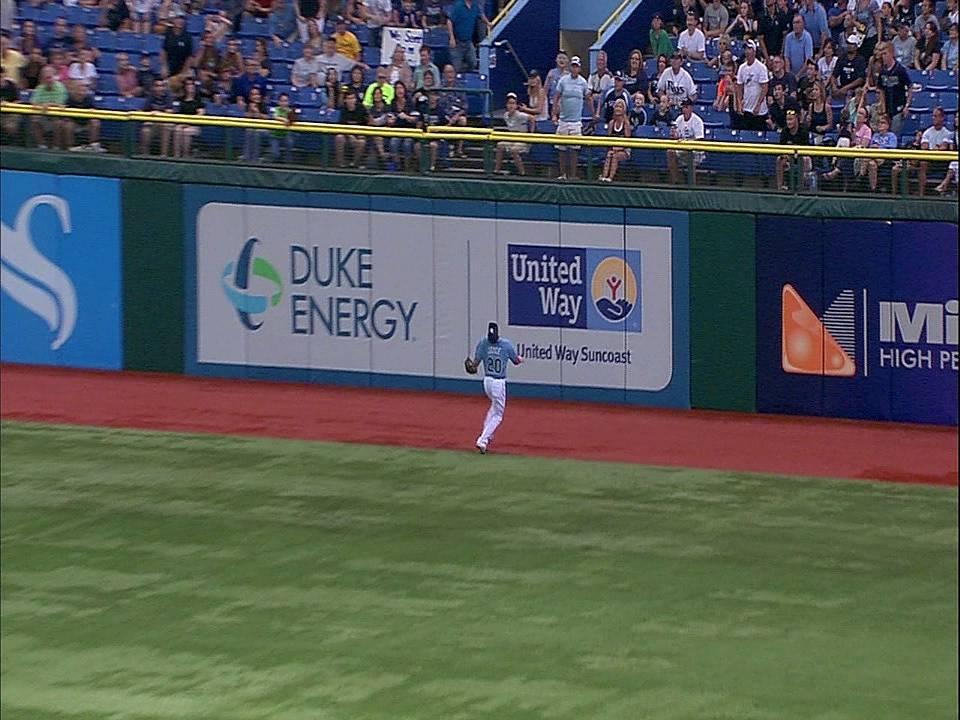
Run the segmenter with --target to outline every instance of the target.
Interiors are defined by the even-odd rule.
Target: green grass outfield
[[[852,481],[831,481],[289,441],[2,424],[2,717],[34,720],[108,718],[323,720],[408,719],[739,720],[944,719],[957,717],[957,490]]]

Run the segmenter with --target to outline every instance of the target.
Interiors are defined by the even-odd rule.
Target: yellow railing
[[[597,40],[599,41],[610,25],[618,19],[625,8],[629,5],[632,0],[623,0],[620,4],[611,14],[598,29],[597,34]]]
[[[502,21],[513,7],[516,4],[517,0],[510,0],[496,16],[492,19],[491,24],[491,31]]]
[[[906,149],[892,150],[807,146],[787,146],[751,143],[634,138],[617,138],[602,136],[562,136],[540,133],[514,133],[486,128],[439,126],[430,127],[425,130],[306,122],[300,122],[287,126],[277,120],[131,111],[87,110],[52,107],[46,109],[18,103],[0,103],[0,112],[29,115],[122,122],[144,122],[181,125],[227,127],[244,129],[281,130],[329,135],[347,134],[428,141],[436,140],[490,142],[500,141],[561,146],[596,147],[618,147],[642,150],[685,150],[727,154],[784,155],[818,157],[896,159],[942,162],[958,160],[957,152]]]

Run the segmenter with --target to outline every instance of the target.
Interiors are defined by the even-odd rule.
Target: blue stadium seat
[[[714,110],[712,107],[705,107],[699,109],[698,113],[703,121],[705,128],[724,128],[728,124],[729,118],[728,113]]]
[[[925,84],[928,79],[925,71],[914,69],[908,69],[908,75],[911,83],[925,88]]]
[[[40,14],[39,22],[47,24],[53,24],[58,17],[66,17],[67,11],[66,7],[60,4],[56,4],[54,5],[48,5],[43,8]]]
[[[911,138],[918,131],[924,129],[923,120],[923,115],[916,113],[909,113],[904,122],[901,132],[904,135],[909,135]]]
[[[303,56],[303,43],[296,41],[289,44],[286,48],[286,58],[289,60],[294,61]]]
[[[97,62],[97,67],[100,74],[108,73],[112,73],[116,70],[117,64],[116,54],[109,52],[102,52]]]
[[[21,20],[30,20],[36,23],[41,20],[42,12],[41,8],[23,4],[19,6],[18,17]]]
[[[321,122],[321,109],[317,108],[303,108],[299,113],[299,119],[304,122],[313,122],[317,123]]]
[[[381,49],[376,47],[364,47],[362,50],[362,55],[361,59],[363,63],[373,67],[380,65],[381,57]]]
[[[943,92],[934,94],[935,105],[939,105],[947,113],[956,113],[958,108],[958,99],[956,93]]]
[[[433,48],[447,48],[449,45],[449,35],[446,28],[429,28],[424,35],[424,45]]]
[[[367,26],[361,25],[353,25],[351,29],[361,46],[365,46],[370,44],[372,38],[371,35],[371,30]]]
[[[271,80],[276,83],[289,83],[291,79],[291,66],[284,62],[275,62],[277,61],[271,63]]]
[[[648,78],[652,80],[656,76],[657,64],[657,57],[651,57],[644,61],[644,71]]]
[[[107,29],[100,29],[95,31],[90,43],[102,52],[108,52],[117,50],[117,34]]]
[[[270,43],[268,46],[268,56],[272,62],[273,61],[283,60],[287,59],[287,45],[283,44],[279,46]]]
[[[932,92],[924,91],[914,93],[911,100],[910,109],[913,112],[930,112],[936,104],[936,94]]]
[[[116,39],[116,50],[130,53],[139,52],[143,47],[143,39],[141,35],[127,32],[122,32],[117,34]]]
[[[102,109],[128,112],[133,111],[138,111],[143,109],[145,102],[144,98],[127,98],[116,96],[111,96],[103,95],[99,104]]]
[[[708,83],[713,83],[717,82],[717,72],[710,68],[704,62],[691,62],[686,64],[686,68],[691,75],[695,84]]]
[[[242,37],[240,40],[241,53],[246,57],[251,55],[254,53],[256,46],[256,37]]]
[[[936,70],[922,73],[924,90],[942,92],[948,91],[957,92],[957,73],[944,70]]]
[[[186,29],[189,34],[194,35],[202,35],[205,25],[205,19],[203,15],[192,14],[187,16],[186,21]]]
[[[269,23],[265,19],[245,17],[241,23],[240,35],[248,37],[270,37]]]
[[[710,83],[703,83],[698,89],[696,104],[701,105],[711,105],[716,100],[717,94],[717,85]]]

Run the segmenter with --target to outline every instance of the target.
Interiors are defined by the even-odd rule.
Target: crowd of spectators
[[[308,91],[320,110],[335,113],[340,125],[406,128],[467,125],[469,112],[460,79],[477,67],[477,47],[496,8],[482,0],[65,0],[65,5],[95,12],[104,31],[140,33],[154,39],[139,51],[102,54],[97,33],[60,15],[42,33],[33,19],[9,22],[3,36],[1,99],[15,100],[27,89],[34,105],[88,108],[105,81],[119,98],[141,98],[146,110],[197,116],[224,106],[247,118],[279,120],[276,129],[246,130],[242,149],[245,160],[290,161],[296,141],[290,127],[302,117],[296,99]],[[909,71],[957,70],[957,1],[909,0],[753,0],[678,0],[674,14],[653,16],[644,50],[632,49],[615,69],[601,50],[590,73],[580,59],[559,51],[552,69],[530,72],[526,86],[507,95],[501,121],[512,133],[553,131],[560,135],[605,134],[615,138],[642,135],[645,127],[660,127],[679,140],[703,140],[717,114],[724,115],[723,128],[774,134],[783,145],[825,144],[940,149],[956,147],[956,133],[942,107],[930,114],[932,125],[905,136],[915,86]],[[892,187],[903,174],[918,176],[922,194],[930,169],[927,163],[866,162],[792,168],[786,155],[776,165],[777,186],[787,186],[787,170],[809,182],[868,183],[874,190],[887,177]],[[413,140],[344,133],[334,138],[334,158],[339,165],[414,168],[418,155]],[[400,47],[386,65],[370,59],[363,47],[377,47],[377,33],[386,25],[447,30],[442,63],[426,44],[412,65]],[[102,151],[100,123],[33,117],[30,131],[38,145]],[[197,126],[147,122],[140,130],[140,152],[187,157],[193,152]],[[497,145],[495,171],[525,173],[530,143],[506,142]],[[673,182],[684,182],[685,171],[704,163],[704,153],[667,152],[666,167]],[[601,182],[612,182],[631,155],[627,148],[611,147],[602,159]],[[558,143],[558,179],[577,178],[579,146]],[[432,142],[429,148],[429,167],[436,169],[441,150],[463,157],[463,143]],[[281,79],[276,76],[276,48],[303,48]],[[57,6],[44,0],[25,0],[31,9]],[[16,130],[17,116],[4,117],[4,132]],[[951,171],[937,189],[946,191],[957,172]],[[262,29],[250,45],[249,22]],[[85,133],[86,145],[74,142]]]

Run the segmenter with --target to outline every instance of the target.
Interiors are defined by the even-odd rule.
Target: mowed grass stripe
[[[378,447],[3,423],[2,428],[2,711],[5,718],[272,718],[401,719],[526,718],[787,718],[947,718],[956,716],[957,626],[957,490],[953,488],[803,479]]]

